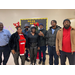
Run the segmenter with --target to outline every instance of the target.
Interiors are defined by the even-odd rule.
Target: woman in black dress
[[[31,26],[31,31],[28,35],[28,44],[30,52],[30,56],[31,64],[32,66],[34,62],[34,65],[36,65],[36,60],[37,54],[37,50],[40,49],[39,44],[39,37],[37,33],[36,32],[36,27],[34,25],[32,28]]]

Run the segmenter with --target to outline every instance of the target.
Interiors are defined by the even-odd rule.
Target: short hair
[[[0,24],[4,25],[3,24],[1,21]]]
[[[21,26],[16,27],[17,31],[19,27],[20,28],[21,28],[22,30]]]
[[[58,22],[56,20],[52,20],[51,23],[52,25],[52,21],[56,23]]]

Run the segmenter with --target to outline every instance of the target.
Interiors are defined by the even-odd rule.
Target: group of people
[[[30,25],[26,23],[23,30],[22,29],[20,25],[16,26],[16,29],[17,31],[11,35],[9,31],[3,28],[3,24],[4,23],[0,22],[0,66],[3,61],[3,65],[6,65],[8,60],[10,56],[10,52],[12,52],[12,53],[14,60],[15,65],[19,65],[19,61],[18,60],[20,55],[21,60],[21,64],[23,65],[25,64],[25,60],[26,60],[31,63],[29,64],[32,65],[37,65],[36,63],[37,51],[39,51],[39,62],[37,63],[44,65],[45,65],[46,55],[46,49],[48,46],[49,61],[49,65],[58,65],[59,63],[59,58],[60,56],[61,65],[65,65],[66,63],[65,64],[66,60],[66,58],[67,56],[69,60],[69,64],[71,65],[75,65],[75,28],[72,28],[71,23],[69,19],[65,19],[63,22],[63,28],[61,28],[61,27],[57,25],[57,21],[56,20],[52,20],[51,22],[51,26],[48,31],[44,29],[44,25],[41,23],[39,24],[39,28],[36,32],[36,26],[32,25],[30,27]],[[30,55],[30,61],[28,58],[28,51]],[[3,52],[4,59],[2,62],[2,54]],[[41,51],[43,54],[43,58],[41,58]]]

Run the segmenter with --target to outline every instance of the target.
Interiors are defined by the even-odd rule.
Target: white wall
[[[19,19],[26,18],[48,18],[48,27],[50,27],[50,21],[54,19],[57,20],[58,24],[58,25],[63,26],[62,23],[65,18],[75,18],[75,9],[2,9],[4,10],[0,9],[0,21],[4,23],[4,27],[5,25],[8,29],[8,31],[9,29],[11,33],[13,33],[11,29],[7,27],[11,26],[14,31],[16,31],[15,26],[14,28],[13,23],[15,23],[19,21],[21,20]],[[73,26],[74,28],[74,25]]]
[[[51,20],[55,19],[56,21],[57,19],[58,25],[59,25],[63,27],[62,23],[65,18],[75,18],[75,10],[73,9],[67,9],[69,10],[65,9],[42,9],[44,10],[40,9],[27,9],[29,10],[25,9],[14,9],[16,10],[12,9],[2,9],[4,10],[0,9],[0,22],[3,22],[4,26],[8,28],[8,31],[9,29],[11,33],[13,33],[11,29],[7,27],[11,26],[11,28],[15,31],[16,31],[15,26],[14,28],[13,23],[15,23],[19,21],[20,21],[20,19],[24,18],[22,19],[27,18],[48,18],[48,27],[50,27],[50,24]],[[9,61],[8,60],[8,64],[14,64],[13,58],[11,54]],[[75,24],[75,22],[74,22],[75,20],[70,20],[72,21],[72,26],[75,27],[74,23]],[[49,59],[45,61],[49,62],[47,61],[50,59],[46,58]]]

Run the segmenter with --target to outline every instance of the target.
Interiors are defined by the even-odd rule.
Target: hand
[[[42,36],[41,33],[38,33],[39,36]]]
[[[49,46],[47,45],[46,45],[47,47]]]
[[[26,50],[29,50],[29,48],[26,48]]]
[[[44,38],[44,36],[43,32],[39,31],[41,32],[37,34],[40,36],[43,36]]]
[[[41,35],[44,37],[44,34]]]
[[[47,47],[49,46],[47,45],[46,45]]]
[[[38,50],[40,50],[40,47],[38,47]]]
[[[24,54],[26,50],[26,49],[25,47]]]
[[[43,37],[44,36],[43,32],[40,31],[40,33]]]
[[[10,51],[14,54],[16,53],[15,50]]]
[[[60,56],[60,52],[58,51],[56,51],[57,55]]]

